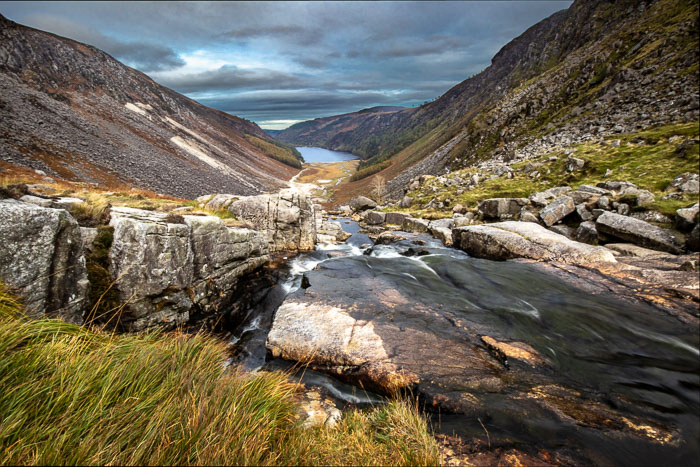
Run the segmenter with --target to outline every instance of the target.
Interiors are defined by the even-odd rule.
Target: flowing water
[[[685,464],[698,460],[700,432],[700,338],[698,330],[647,306],[625,302],[612,295],[602,296],[583,292],[525,262],[496,262],[472,258],[429,237],[421,237],[420,247],[410,240],[375,247],[356,223],[340,219],[342,228],[353,235],[346,244],[318,246],[315,251],[296,256],[276,271],[278,281],[251,310],[248,318],[237,330],[232,341],[238,352],[236,359],[248,369],[289,367],[283,362],[266,362],[265,339],[275,311],[287,294],[299,289],[304,272],[333,261],[353,262],[354,267],[371,269],[373,274],[388,277],[401,293],[422,303],[434,303],[458,313],[474,327],[485,326],[502,330],[502,334],[529,344],[547,360],[550,377],[559,384],[575,390],[629,417],[648,420],[675,433],[672,445],[664,445],[592,426],[566,422],[530,410],[508,392],[496,392],[482,397],[488,416],[484,419],[466,415],[435,415],[435,430],[465,437],[484,437],[484,426],[488,427],[490,439],[508,439],[517,445],[548,449],[564,449],[577,459],[598,464],[625,465]],[[379,397],[309,369],[304,375],[304,382],[324,388],[341,402],[357,405],[377,403]]]

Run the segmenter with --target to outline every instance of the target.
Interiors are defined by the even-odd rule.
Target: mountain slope
[[[279,189],[297,170],[272,158],[284,159],[293,164],[298,162],[291,149],[277,143],[253,123],[204,106],[154,82],[144,74],[126,66],[96,48],[48,33],[16,24],[0,16],[0,168],[9,164],[32,168],[61,178],[118,186],[123,184],[188,198],[214,192],[252,194]]]
[[[372,132],[360,127],[343,136],[348,139],[362,139],[364,149],[373,142],[378,148],[360,168],[373,167],[389,159],[392,165],[379,173],[390,182],[387,186],[393,197],[400,196],[408,181],[417,174],[437,174],[485,160],[504,161],[530,158],[557,146],[598,139],[606,135],[631,132],[664,124],[698,121],[698,2],[684,0],[628,1],[577,0],[569,9],[555,14],[533,26],[498,52],[489,67],[479,74],[459,84],[435,101],[416,109],[384,117],[375,126],[385,130]],[[340,202],[355,194],[369,192],[370,179],[346,185],[336,201]]]

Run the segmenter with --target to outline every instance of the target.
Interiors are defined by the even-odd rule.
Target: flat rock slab
[[[682,252],[682,242],[679,235],[670,230],[653,225],[641,220],[611,212],[605,212],[596,219],[596,227],[599,233],[630,242],[643,247],[677,254]]]
[[[273,356],[295,361],[311,363],[315,367],[335,374],[340,377],[379,392],[388,393],[403,389],[412,389],[431,403],[449,411],[462,411],[470,403],[466,391],[487,392],[501,390],[504,368],[485,348],[478,336],[457,325],[454,317],[441,310],[441,304],[420,302],[401,293],[387,276],[376,276],[370,268],[357,267],[364,258],[340,258],[319,265],[318,269],[307,273],[308,287],[289,296],[277,311],[266,345]]]
[[[535,223],[510,221],[491,224],[462,227],[453,230],[453,240],[454,246],[476,257],[497,260],[503,260],[519,258],[525,258],[541,261],[558,261],[566,263],[573,263],[616,262],[613,254],[608,250],[602,247],[592,246],[571,240],[562,235],[550,231]]]

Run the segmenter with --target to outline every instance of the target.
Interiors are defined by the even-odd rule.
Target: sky
[[[299,121],[351,112],[378,105],[414,106],[436,98],[458,83],[486,68],[498,50],[537,22],[570,5],[571,1],[375,2],[0,2],[0,13],[16,22],[77,40],[100,48],[124,63],[145,73],[157,82],[207,105],[253,121],[265,129],[283,129]]]

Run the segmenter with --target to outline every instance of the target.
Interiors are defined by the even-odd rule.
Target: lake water
[[[335,151],[317,147],[297,147],[296,149],[300,152],[306,162],[310,163],[315,162],[336,162],[359,159],[359,157],[346,152]]]

